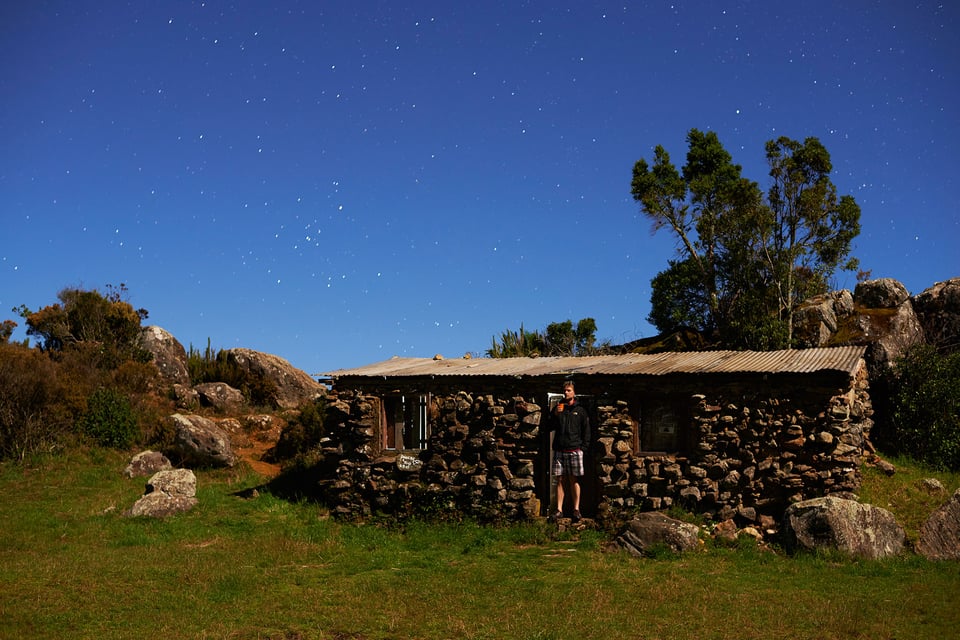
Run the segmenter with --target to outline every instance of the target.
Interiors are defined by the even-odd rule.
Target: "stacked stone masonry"
[[[594,413],[594,443],[587,455],[587,473],[595,475],[597,519],[614,526],[638,511],[663,510],[675,505],[718,521],[734,518],[743,523],[775,528],[788,504],[818,496],[856,492],[860,486],[859,461],[869,445],[871,409],[865,373],[844,388],[806,388],[795,379],[761,386],[750,381],[701,386],[712,390],[708,393],[674,384],[670,390],[686,399],[688,420],[682,426],[689,434],[683,451],[654,453],[636,450],[639,407],[610,395],[598,396]],[[431,396],[429,444],[425,450],[405,452],[383,450],[380,443],[380,399],[356,391],[341,390],[330,395],[318,469],[321,492],[337,515],[351,517],[461,514],[487,521],[528,519],[545,513],[547,442],[540,427],[542,407],[534,401],[539,394],[480,393],[452,390]]]

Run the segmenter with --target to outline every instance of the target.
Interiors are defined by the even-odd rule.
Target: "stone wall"
[[[534,467],[539,448],[540,407],[487,394],[474,396],[464,392],[432,398],[430,446],[424,451],[409,453],[381,450],[379,443],[379,398],[352,391],[332,393],[325,421],[326,436],[321,444],[322,461],[319,465],[321,494],[332,506],[335,514],[351,517],[362,517],[377,513],[404,516],[414,514],[441,515],[445,512],[465,514],[487,520],[523,519],[537,516],[538,503],[534,494]]]
[[[774,529],[788,504],[818,496],[858,491],[860,484],[860,458],[869,447],[871,406],[864,372],[849,391],[825,397],[815,391],[797,389],[791,397],[742,393],[733,398],[730,393],[716,395],[692,394],[690,398],[694,446],[683,455],[637,455],[632,448],[633,437],[630,407],[625,401],[599,407],[597,469],[604,492],[599,511],[601,517],[619,517],[623,512],[633,510],[661,510],[676,505],[705,515],[718,522],[736,517],[744,525],[751,523]]]
[[[684,452],[649,454],[635,450],[639,396],[625,383],[606,385],[621,395],[597,397],[592,447],[588,455],[588,473],[595,473],[596,519],[612,526],[637,511],[662,510],[675,504],[719,521],[732,518],[774,529],[788,504],[823,495],[857,491],[860,485],[859,464],[868,443],[871,409],[865,371],[844,388],[789,379],[759,383],[755,380],[712,381],[695,380],[667,386],[687,399],[689,420],[682,425],[690,435]],[[364,517],[379,513],[391,516],[459,514],[486,520],[528,519],[545,512],[537,498],[547,498],[547,442],[540,428],[541,406],[533,401],[544,394],[471,393],[450,390],[431,397],[429,447],[423,451],[404,453],[380,449],[380,399],[354,390],[338,390],[329,399],[320,461],[316,469],[322,496],[339,516]],[[659,393],[663,390],[648,384],[647,393]]]

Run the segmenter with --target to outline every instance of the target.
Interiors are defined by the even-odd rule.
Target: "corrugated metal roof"
[[[601,356],[573,357],[439,359],[427,358],[394,358],[365,366],[322,373],[316,376],[333,379],[351,377],[389,378],[427,376],[527,376],[531,377],[551,375],[642,375],[744,373],[810,373],[820,371],[833,371],[855,374],[866,349],[860,345],[843,347],[763,352],[732,351],[673,352],[654,354],[632,354]]]

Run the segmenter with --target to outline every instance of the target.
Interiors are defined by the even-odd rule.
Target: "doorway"
[[[550,416],[554,408],[563,396],[557,393],[547,393],[546,410],[541,420],[541,437],[538,458],[535,467],[535,485],[536,495],[540,503],[540,516],[546,516],[556,511],[556,493],[557,479],[552,473],[553,432],[548,430]],[[600,496],[600,490],[595,456],[597,435],[595,400],[593,396],[576,394],[576,400],[586,409],[590,422],[590,443],[584,449],[584,473],[579,482],[581,491],[580,506],[581,514],[585,517],[594,517]],[[569,513],[571,509],[568,505],[564,512]]]

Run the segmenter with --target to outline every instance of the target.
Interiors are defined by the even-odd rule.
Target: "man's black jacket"
[[[578,403],[571,405],[560,402],[551,414],[550,430],[555,432],[553,444],[553,449],[559,451],[582,449],[588,449],[590,441],[590,422],[585,408]]]

